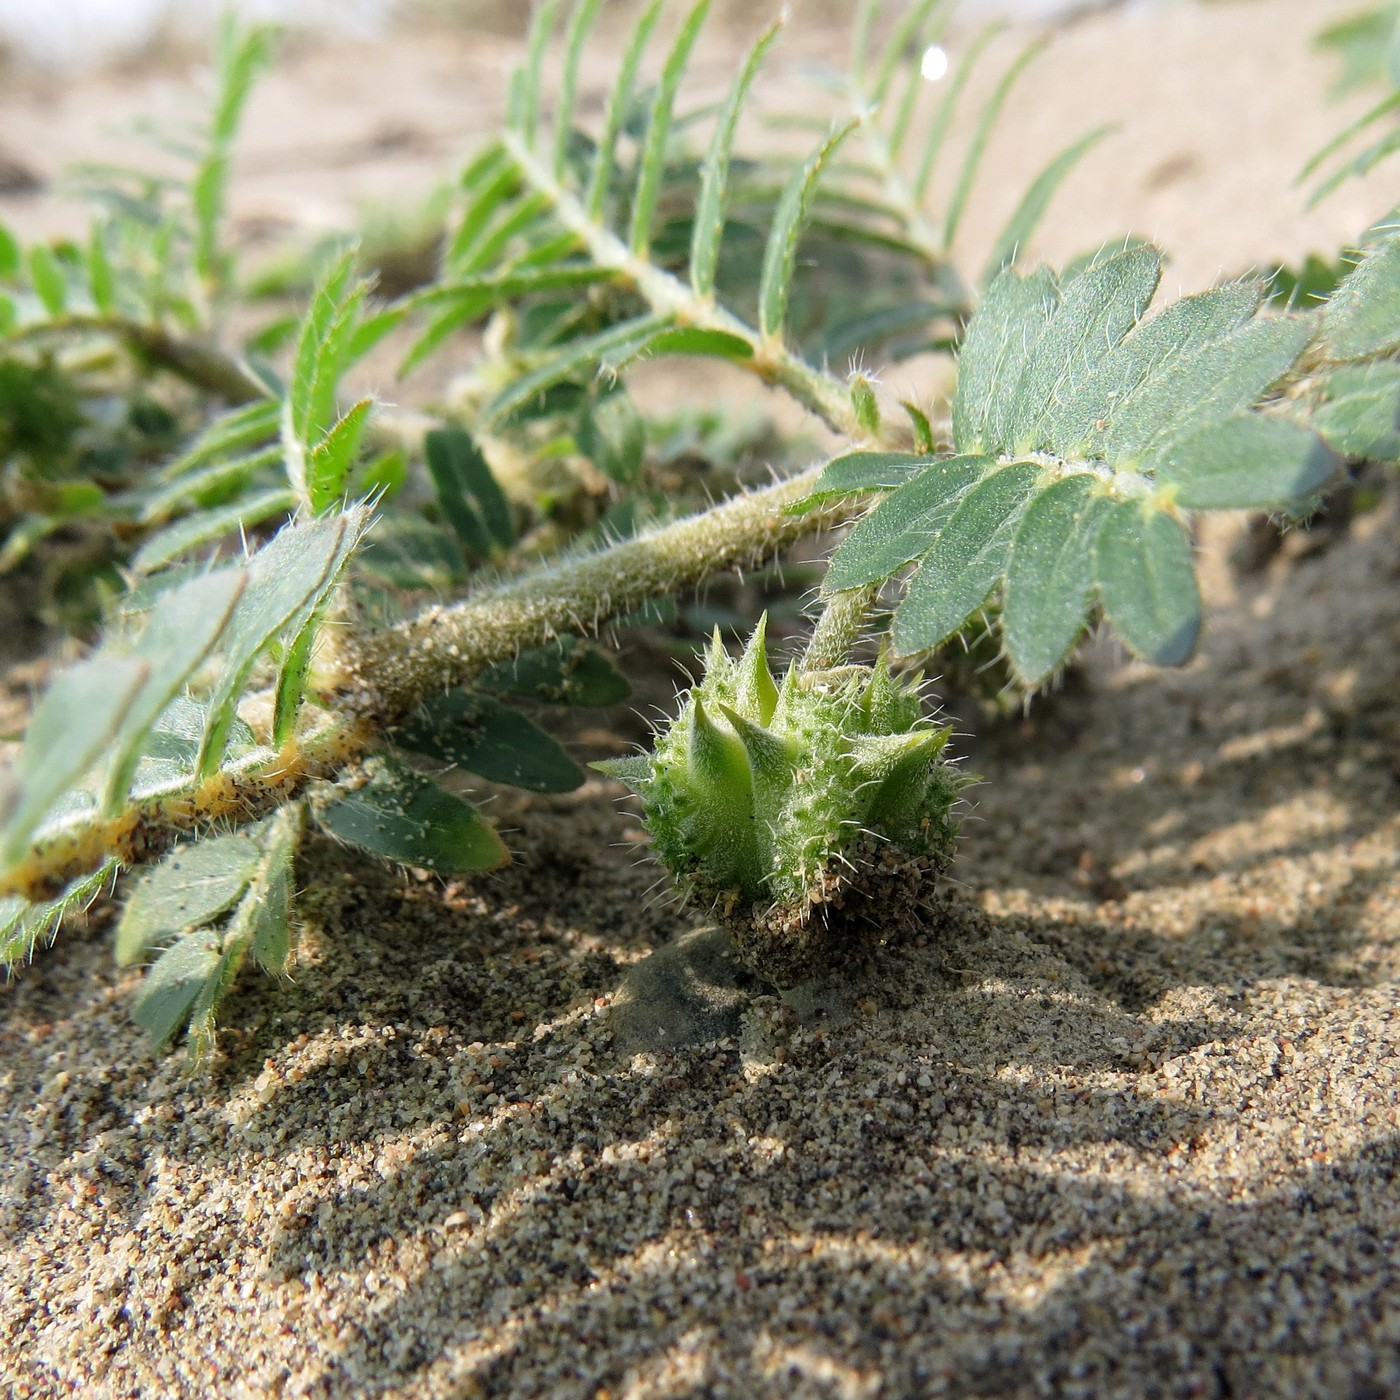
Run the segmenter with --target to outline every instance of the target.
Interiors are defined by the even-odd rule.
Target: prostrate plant
[[[516,703],[613,704],[627,687],[601,653],[576,640],[719,573],[771,561],[801,537],[863,515],[832,558],[811,649],[776,683],[760,628],[737,663],[719,647],[654,754],[616,767],[643,795],[661,857],[681,882],[728,918],[748,959],[783,982],[913,921],[952,849],[959,778],[942,756],[947,732],[923,717],[916,683],[894,674],[898,658],[926,654],[972,621],[1001,644],[1021,686],[1043,685],[1099,615],[1148,660],[1179,664],[1193,650],[1200,616],[1189,530],[1193,512],[1244,507],[1303,513],[1333,474],[1338,451],[1395,455],[1400,241],[1380,229],[1322,309],[1277,313],[1253,283],[1232,283],[1149,314],[1162,256],[1146,245],[1099,254],[1058,275],[987,261],[992,281],[975,313],[930,310],[927,340],[958,339],[959,383],[948,426],[911,403],[905,425],[886,423],[870,375],[839,377],[801,353],[788,326],[805,235],[839,155],[857,127],[880,132],[893,169],[913,115],[841,117],[780,183],[752,290],[752,320],[728,301],[721,269],[736,238],[734,173],[777,166],[736,156],[738,122],[772,31],[760,38],[718,113],[698,178],[677,154],[678,92],[706,7],[689,11],[645,101],[638,78],[662,5],[643,12],[595,135],[576,129],[573,96],[597,0],[580,0],[569,23],[553,121],[542,112],[553,5],[540,6],[503,134],[469,167],[438,283],[392,307],[376,306],[348,256],[331,261],[295,329],[281,373],[249,377],[237,358],[192,342],[238,380],[202,385],[221,400],[162,468],[127,488],[143,512],[134,587],[112,606],[107,631],[88,659],[58,675],[37,707],[0,807],[0,956],[19,962],[121,869],[167,857],[138,884],[117,938],[123,961],[152,962],[137,1014],[161,1042],[187,1029],[196,1057],[208,1054],[218,1004],[247,958],[280,972],[294,949],[293,862],[301,834],[316,827],[381,858],[448,873],[492,868],[507,851],[470,802],[423,771],[451,767],[541,792],[569,790],[583,773]],[[550,505],[502,491],[488,453],[504,433],[533,450],[593,458],[624,511],[647,467],[647,426],[617,409],[629,369],[644,357],[718,356],[787,393],[847,439],[842,455],[688,516],[540,558],[532,551]],[[494,313],[486,357],[511,368],[467,423],[389,424],[343,385],[362,354],[405,318],[422,317],[415,355]],[[842,100],[911,91],[896,79],[937,16],[920,4],[873,67],[858,56]],[[407,612],[364,586],[434,552],[466,597]],[[880,662],[854,665],[880,601],[914,565]],[[980,121],[942,225],[956,224],[998,97]],[[902,254],[946,293],[954,285],[937,244]],[[1013,247],[1067,166],[1068,151],[1024,201]],[[261,521],[261,535],[217,554],[215,542]],[[222,263],[200,256],[218,286],[229,285]]]

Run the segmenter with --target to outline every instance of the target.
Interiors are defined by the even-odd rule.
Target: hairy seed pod
[[[709,906],[730,928],[740,953],[757,972],[780,985],[791,985],[830,967],[862,945],[885,940],[912,928],[954,848],[957,794],[967,781],[943,757],[950,730],[925,719],[916,683],[894,678],[884,657],[873,667],[853,666],[815,672],[790,668],[779,686],[770,675],[762,620],[742,655],[736,662],[726,654],[716,632],[703,680],[688,693],[676,722],[658,734],[653,753],[593,765],[626,783],[641,796],[655,851],[690,897]]]

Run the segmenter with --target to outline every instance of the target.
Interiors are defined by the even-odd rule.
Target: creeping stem
[[[254,821],[295,797],[311,782],[331,778],[375,747],[384,729],[401,719],[429,694],[466,680],[484,667],[565,633],[592,631],[630,612],[649,599],[674,592],[727,569],[761,564],[802,536],[837,523],[850,508],[839,503],[803,514],[787,514],[785,508],[808,493],[823,469],[819,466],[774,485],[740,495],[698,514],[605,549],[548,565],[453,605],[431,607],[399,625],[340,639],[324,708],[310,707],[301,732],[273,757],[240,770],[222,771],[195,792],[131,803],[116,819],[73,822],[41,838],[20,865],[0,875],[0,897],[15,894],[38,900],[53,898],[70,882],[114,858],[125,864],[154,860],[180,838],[218,824]],[[246,704],[251,710],[269,697],[253,695]]]

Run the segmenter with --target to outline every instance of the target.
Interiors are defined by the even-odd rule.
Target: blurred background
[[[1356,11],[1361,0],[961,0],[945,39],[953,70],[991,17],[1005,20],[958,109],[950,137],[965,144],[986,97],[1034,32],[1047,29],[1052,41],[1015,86],[987,150],[987,173],[959,231],[964,254],[976,261],[1038,171],[1073,137],[1106,122],[1116,131],[1073,169],[1029,251],[1057,264],[1130,231],[1166,247],[1183,290],[1259,265],[1292,262],[1317,249],[1336,249],[1394,204],[1384,165],[1367,180],[1350,180],[1314,209],[1295,180],[1306,157],[1376,99],[1375,87],[1336,94],[1346,55],[1317,47],[1319,32]],[[414,221],[441,226],[440,202],[465,158],[500,119],[506,73],[518,54],[528,5],[497,0],[240,0],[239,11],[288,25],[275,68],[255,92],[233,164],[232,231],[251,264],[288,246],[338,234],[410,242]],[[89,214],[69,175],[80,163],[150,163],[148,132],[199,119],[207,101],[210,43],[220,0],[0,0],[0,220],[22,239],[82,236]],[[811,68],[844,66],[850,46],[851,0],[800,0],[758,87],[758,116],[812,107]],[[777,4],[717,0],[682,96],[694,111],[725,92],[738,57]],[[637,5],[611,0],[585,60],[580,112],[595,120]]]
[[[364,38],[379,32],[390,20],[455,15],[462,20],[509,25],[522,7],[493,0],[237,0],[230,6],[226,0],[0,0],[0,41],[13,62],[50,71],[72,72],[131,58],[171,44],[197,42],[211,31],[219,14],[229,7],[252,19],[272,21],[312,31]],[[971,17],[1046,20],[1108,7],[1099,0],[966,0],[963,11]],[[821,8],[838,15],[845,6],[839,3],[799,5],[807,11]],[[759,8],[736,0],[729,7],[736,15]],[[1133,0],[1140,6],[1161,0]]]

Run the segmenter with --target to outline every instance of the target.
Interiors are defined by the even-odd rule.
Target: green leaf
[[[1130,500],[1114,502],[1100,531],[1094,561],[1096,583],[1103,609],[1122,639],[1139,656],[1160,666],[1182,665],[1194,651],[1200,627],[1200,606],[1190,542],[1182,525],[1169,513],[1154,508],[1147,502]]]
[[[514,694],[550,703],[590,707],[612,706],[627,698],[631,691],[629,684],[602,653],[572,637],[565,637],[547,647],[526,649],[513,660],[500,662],[477,675],[473,682],[474,689],[493,694]]]
[[[508,549],[516,538],[509,503],[472,436],[459,427],[430,430],[424,437],[425,456],[440,507],[466,551],[479,559],[489,558],[495,549]]]
[[[641,59],[662,11],[666,0],[653,0],[637,21],[624,53],[617,77],[609,91],[602,130],[597,146],[586,202],[589,216],[596,221],[601,221],[614,174],[617,142],[631,106],[634,87]]]
[[[1392,361],[1340,368],[1326,382],[1327,399],[1311,413],[1310,423],[1336,451],[1349,458],[1392,461],[1400,457],[1400,365]]]
[[[470,179],[465,175],[463,180],[466,205],[460,224],[443,258],[443,269],[452,278],[457,278],[463,265],[473,262],[475,248],[487,228],[506,205],[519,194],[521,183],[520,173],[501,147],[495,144],[488,147],[469,170]]]
[[[149,952],[176,936],[208,924],[233,907],[242,896],[259,864],[262,854],[258,841],[242,833],[230,833],[180,845],[140,879],[127,902],[116,932],[116,961],[124,967],[145,959]]]
[[[1040,267],[1024,277],[1009,267],[994,279],[965,334],[958,360],[958,381],[952,412],[954,441],[959,452],[970,453],[997,446],[1003,437],[990,421],[999,396],[1008,401],[1058,301],[1058,287],[1051,271]]]
[[[838,457],[827,463],[810,493],[788,509],[789,513],[800,514],[840,497],[873,491],[888,491],[904,485],[925,468],[936,465],[933,456],[901,453],[855,452]]]
[[[983,285],[988,285],[1001,270],[1010,265],[1033,235],[1056,192],[1072,170],[1091,149],[1117,128],[1112,124],[1105,124],[1087,132],[1053,158],[1030,184],[1013,214],[997,238],[982,274]]]
[[[102,754],[115,742],[125,718],[150,676],[151,664],[145,657],[122,657],[101,653],[58,674],[32,715],[8,791],[3,794],[4,826],[0,862],[8,869],[22,861],[31,838],[57,800],[92,768]]]
[[[1017,528],[1006,570],[1002,623],[1007,652],[1017,679],[1028,688],[1039,684],[1062,663],[1085,626],[1092,596],[1094,548],[1097,534],[1110,505],[1109,497],[1095,493],[1096,478],[1083,472],[1051,483],[1031,500]]]
[[[1305,502],[1337,471],[1339,460],[1315,432],[1289,420],[1255,414],[1242,414],[1175,439],[1152,462],[1159,480],[1173,486],[1176,503],[1191,509],[1276,509]]]
[[[220,458],[262,446],[277,438],[281,406],[274,400],[256,402],[235,410],[218,418],[192,440],[186,450],[159,471],[158,480],[170,481]]]
[[[1194,431],[1208,423],[1219,422],[1251,407],[1272,384],[1288,372],[1311,338],[1315,327],[1310,320],[1282,316],[1257,319],[1173,361],[1121,404],[1103,439],[1104,455],[1113,461],[1148,458],[1174,437]]]
[[[1049,446],[1047,429],[1053,429],[1058,404],[1115,349],[1144,313],[1156,290],[1161,273],[1162,255],[1150,245],[1132,248],[1104,260],[1062,288],[1061,299],[1036,342],[1035,351],[1016,385],[1005,419],[994,413],[1003,436],[991,445],[1013,455]]]
[[[218,97],[210,125],[208,146],[191,180],[191,193],[195,222],[195,268],[212,288],[219,289],[225,277],[224,260],[220,253],[219,238],[225,204],[232,146],[257,74],[270,63],[274,30],[267,26],[257,26],[243,31],[232,17],[227,15],[221,27],[218,57]]]
[[[644,358],[666,354],[678,356],[690,355],[739,361],[751,359],[755,348],[743,337],[728,332],[698,327],[663,326],[634,340],[612,348],[599,358],[599,367],[608,374],[617,375],[630,365]]]
[[[1334,96],[1365,84],[1381,80],[1385,77],[1386,58],[1400,23],[1400,9],[1392,5],[1378,5],[1347,16],[1318,32],[1313,41],[1316,48],[1331,48],[1342,62],[1342,70],[1333,88]]]
[[[894,26],[885,47],[868,95],[870,104],[877,107],[884,104],[894,75],[900,64],[909,62],[912,57],[916,62],[921,55],[917,53],[911,54],[911,50],[924,47],[919,41],[919,35],[934,10],[946,4],[948,0],[915,0],[906,9]]]
[[[604,395],[588,402],[581,415],[576,433],[579,448],[598,470],[611,480],[625,486],[634,486],[639,481],[643,465],[646,437],[644,421],[627,393],[621,392]]]
[[[133,648],[133,655],[149,666],[140,690],[126,710],[111,743],[112,752],[101,805],[104,815],[114,816],[125,801],[140,754],[140,745],[162,711],[175,700],[188,678],[218,642],[247,583],[246,571],[230,568],[194,578],[165,593],[150,614],[144,630]]]
[[[209,707],[187,696],[178,696],[162,712],[141,744],[139,758],[133,775],[130,794],[133,799],[174,792],[189,787],[197,771],[199,753],[210,718]],[[242,757],[257,748],[252,729],[234,714],[230,712],[224,737],[231,757]]]
[[[1309,159],[1300,172],[1295,183],[1303,182],[1328,159],[1366,129],[1390,116],[1400,105],[1400,91],[1392,91],[1329,141]],[[1326,179],[1311,192],[1307,207],[1312,208],[1349,177],[1363,175],[1379,161],[1395,149],[1400,133],[1393,129],[1352,159],[1344,162]]]
[[[0,967],[12,968],[16,963],[31,958],[39,942],[52,942],[65,918],[75,910],[87,907],[114,882],[117,870],[116,861],[107,860],[97,870],[73,883],[55,900],[32,902],[15,895],[0,899]]]
[[[248,583],[237,604],[225,638],[223,667],[208,700],[209,726],[199,754],[199,779],[209,779],[222,761],[227,739],[236,714],[236,705],[258,656],[275,640],[289,633],[295,636],[305,629],[326,599],[368,523],[369,512],[361,509],[338,516],[324,516],[285,528],[247,561]]]
[[[391,733],[394,744],[464,769],[492,781],[541,792],[567,792],[579,787],[585,775],[552,737],[512,708],[486,696],[464,691],[453,691],[429,700],[405,725]]]
[[[11,231],[5,225],[0,225],[0,279],[9,280],[17,277],[23,264],[23,256],[21,247]]]
[[[1062,457],[1092,457],[1101,455],[1106,435],[1113,429],[1124,406],[1147,384],[1158,377],[1170,377],[1178,360],[1234,331],[1249,321],[1259,306],[1262,288],[1255,282],[1238,282],[1178,300],[1140,325],[1075,386],[1068,386],[1060,402],[1053,406],[1044,426],[1044,435],[1052,450]]]
[[[480,272],[495,262],[514,241],[525,236],[552,208],[551,199],[539,192],[529,192],[514,203],[502,206],[469,249],[454,257],[451,267],[455,276],[465,279]]]
[[[1372,248],[1343,280],[1324,307],[1322,346],[1329,358],[1336,360],[1361,360],[1391,354],[1400,348],[1400,238],[1391,238]]]
[[[51,249],[43,244],[37,244],[30,248],[28,259],[28,270],[31,283],[45,310],[51,318],[60,318],[67,309],[68,292],[66,279]]]
[[[908,400],[901,400],[900,404],[909,419],[916,448],[920,453],[932,455],[936,448],[935,434],[927,414],[916,405]]]
[[[595,370],[601,358],[611,351],[645,340],[653,333],[670,325],[669,317],[645,314],[616,324],[600,332],[574,341],[533,370],[519,377],[488,404],[482,414],[483,427],[495,426],[555,385]]]
[[[334,507],[342,500],[349,471],[357,459],[375,402],[371,397],[358,401],[334,424],[310,453],[307,464],[307,485],[312,514],[319,515]]]
[[[880,503],[854,527],[832,558],[822,588],[828,594],[881,581],[924,553],[970,491],[995,467],[989,458],[968,455],[951,458],[925,468]]]
[[[642,259],[647,257],[655,214],[665,169],[675,97],[696,39],[708,13],[710,0],[698,0],[683,23],[665,63],[651,106],[645,143],[642,151],[632,203],[629,242],[632,252]]]
[[[213,462],[193,470],[144,494],[139,516],[142,524],[157,524],[169,521],[172,516],[184,510],[213,509],[225,504],[231,496],[235,498],[249,494],[255,478],[266,469],[281,464],[283,454],[280,446]]]
[[[935,647],[956,631],[971,614],[980,608],[1005,571],[1015,531],[1037,481],[1040,470],[1032,464],[1022,463],[1001,468],[988,475],[965,495],[929,547],[904,598],[895,613],[892,634],[897,650],[907,653]]]
[[[147,972],[133,1010],[133,1018],[149,1033],[155,1048],[164,1048],[187,1021],[200,999],[223,982],[222,940],[217,932],[200,929],[186,935],[164,951]]]
[[[495,869],[509,860],[509,853],[493,829],[485,823],[471,806],[414,771],[385,756],[368,764],[369,777],[365,784],[328,805],[318,816],[325,829],[340,839],[380,857],[449,874]]]
[[[149,538],[132,559],[132,567],[138,573],[149,573],[192,551],[217,543],[236,531],[253,527],[296,510],[298,495],[292,489],[278,488],[237,499],[224,506],[187,516]]]
[[[781,14],[764,32],[750,50],[717,118],[710,145],[702,169],[692,228],[690,279],[695,292],[702,297],[711,297],[715,288],[715,276],[724,232],[726,195],[731,156],[739,117],[756,74],[784,22]]]
[[[557,183],[563,185],[567,173],[570,140],[573,127],[579,69],[584,45],[596,21],[600,0],[577,0],[571,14],[565,41],[565,59],[555,119],[554,148],[554,176]]]
[[[367,292],[363,284],[353,284],[355,252],[347,250],[332,262],[316,287],[299,332],[287,394],[287,414],[291,439],[305,445],[329,427],[334,418],[334,395],[343,366],[342,355],[345,341],[352,332]]]
[[[774,211],[765,250],[759,290],[759,325],[764,338],[775,339],[781,336],[785,319],[798,246],[812,196],[825,164],[861,121],[857,116],[833,127],[819,146],[793,174],[785,187]]]
[[[972,42],[956,71],[946,86],[923,145],[914,182],[914,203],[921,208],[925,205],[933,172],[939,157],[958,103],[979,59],[999,33],[1001,27],[993,25],[983,29]]]
[[[513,98],[510,121],[520,132],[527,146],[533,145],[536,134],[544,55],[555,26],[557,0],[536,0],[533,9],[524,64],[516,76],[519,80],[512,90]]]
[[[290,922],[295,859],[303,830],[304,804],[298,803],[284,808],[263,824],[262,851],[256,878],[238,911],[235,922],[246,928],[250,951],[260,966],[273,975],[283,975],[286,971],[292,948]]]
[[[348,513],[346,527],[328,571],[309,601],[293,615],[294,620],[283,629],[283,635],[291,638],[286,645],[275,685],[272,742],[274,747],[281,748],[292,736],[306,689],[313,649],[321,618],[332,591],[368,527],[370,516],[367,508]]]
[[[1010,65],[985,105],[972,135],[960,174],[949,202],[943,230],[942,245],[945,250],[950,248],[954,240],[988,141],[1003,107],[1021,73],[1046,47],[1046,40],[1036,40],[1026,47]]]
[[[103,230],[94,227],[87,246],[86,266],[92,299],[96,310],[103,315],[114,315],[118,306],[114,273],[103,238]]]

